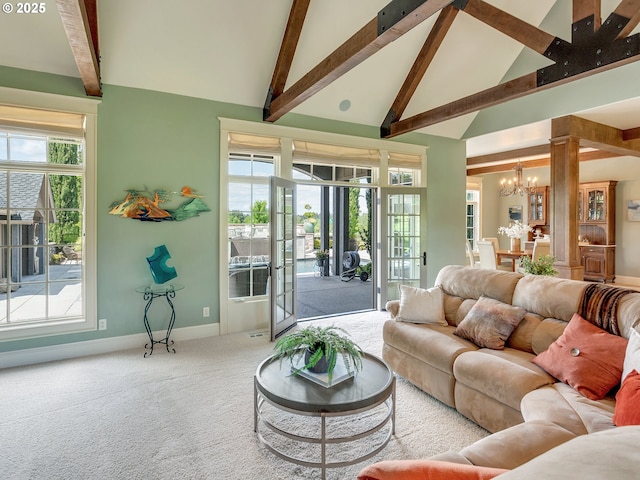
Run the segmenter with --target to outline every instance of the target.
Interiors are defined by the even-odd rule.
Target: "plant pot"
[[[303,224],[303,226],[305,233],[314,233],[315,224],[313,222],[305,221]]]
[[[510,241],[510,251],[513,252],[517,252],[521,251],[521,239],[519,238],[511,238]]]
[[[329,364],[327,357],[323,355],[319,361],[316,365],[307,369],[308,370],[315,373],[327,373]],[[307,349],[305,353],[305,365],[309,362],[310,357],[313,355],[314,351]]]

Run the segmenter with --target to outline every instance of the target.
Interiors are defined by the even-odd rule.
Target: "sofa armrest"
[[[449,480],[453,479],[462,480],[488,480],[508,471],[503,469],[484,467],[432,460],[390,460],[379,462],[364,468],[358,476],[358,480]]]
[[[391,318],[393,319],[397,317],[399,310],[400,303],[399,300],[391,300],[386,303],[385,308],[390,314]]]

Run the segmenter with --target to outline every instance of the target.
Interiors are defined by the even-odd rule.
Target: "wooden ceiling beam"
[[[310,0],[293,0],[279,53],[274,70],[265,105],[267,107],[270,103],[272,98],[281,95],[284,90],[305,20],[308,9],[310,4]]]
[[[481,0],[469,0],[465,7],[461,10],[480,21],[492,27],[522,44],[541,54],[545,53],[550,45],[556,38],[556,37],[520,19]]]
[[[623,130],[575,116],[571,115],[552,119],[551,134],[552,139],[570,136],[574,136],[580,138],[580,145],[591,147],[623,155],[640,156],[640,138],[636,139],[626,140],[624,138]]]
[[[471,166],[516,159],[533,156],[544,155],[550,155],[550,144],[546,144],[528,147],[490,154],[472,157],[467,158],[467,166]]]
[[[631,129],[625,130],[622,132],[622,136],[623,140],[633,140],[640,139],[640,127],[639,127]]]
[[[588,18],[593,17],[592,26],[593,31],[597,30],[601,24],[601,0],[573,0],[572,16],[574,24]]]
[[[393,0],[371,20],[358,31],[288,89],[273,99],[264,109],[263,119],[270,122],[274,122],[329,84],[371,56],[385,46],[389,44],[443,8],[451,4],[453,0]]]
[[[504,172],[509,171],[514,169],[518,162],[517,161],[508,163],[483,167],[467,168],[467,176],[472,176],[484,174]],[[621,156],[617,154],[600,150],[592,150],[594,151],[582,152],[579,155],[579,160],[580,162],[613,158]],[[521,161],[523,168],[527,168],[550,167],[550,155],[545,157],[533,160]],[[547,146],[547,150],[550,151],[550,146]],[[510,158],[517,158],[517,156],[515,155]]]
[[[614,21],[615,17],[614,16],[630,20],[621,28],[617,37],[618,39],[627,37],[636,27],[640,22],[640,0],[622,0],[618,6],[607,20]]]
[[[381,136],[385,136],[392,122],[396,119],[401,117],[414,94],[455,19],[459,10],[450,5],[442,9],[424,44],[406,78],[393,103],[381,127]]]
[[[102,96],[100,77],[98,31],[96,0],[56,0],[57,6],[70,47],[81,77],[87,96]]]
[[[391,123],[389,134],[385,138],[393,137],[448,120],[495,105],[527,95],[536,91],[537,78],[536,73],[531,73],[477,93],[405,119],[397,121]]]
[[[640,0],[623,0],[616,10],[598,30],[594,32],[594,20],[599,0],[574,0],[574,17],[587,13],[588,17],[574,24],[572,30],[573,44],[554,37],[480,0],[469,0],[466,4],[462,2],[452,3],[458,8],[492,26],[555,62],[554,64],[505,83],[404,119],[394,119],[386,129],[381,128],[381,134],[385,139],[420,129],[547,89],[564,84],[640,60],[640,33],[621,40],[617,39],[621,29],[627,30],[630,23],[637,24],[636,17],[640,16]]]

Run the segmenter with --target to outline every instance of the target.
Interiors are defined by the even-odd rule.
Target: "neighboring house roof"
[[[43,222],[46,214],[45,207],[46,202],[48,202],[50,222],[56,222],[53,200],[53,196],[50,189],[45,181],[45,175],[41,173],[28,173],[12,172],[10,178],[10,186],[11,200],[9,206],[11,210],[12,222],[25,224],[38,223]],[[7,172],[4,171],[0,173],[0,215],[7,216]],[[6,219],[0,221],[5,224]]]

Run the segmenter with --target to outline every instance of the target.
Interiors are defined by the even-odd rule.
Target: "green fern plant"
[[[350,335],[343,329],[334,325],[326,327],[313,326],[304,328],[285,335],[278,339],[274,347],[274,359],[284,360],[285,358],[289,360],[292,366],[309,351],[309,355],[304,365],[294,370],[292,374],[296,374],[303,370],[313,368],[326,356],[328,368],[327,372],[330,383],[339,356],[341,356],[348,371],[360,371],[362,364],[362,350],[357,344],[346,336]]]
[[[526,256],[520,257],[520,265],[526,273],[535,275],[554,276],[558,274],[558,272],[553,266],[557,258],[550,255],[543,255],[535,261],[530,257]]]

